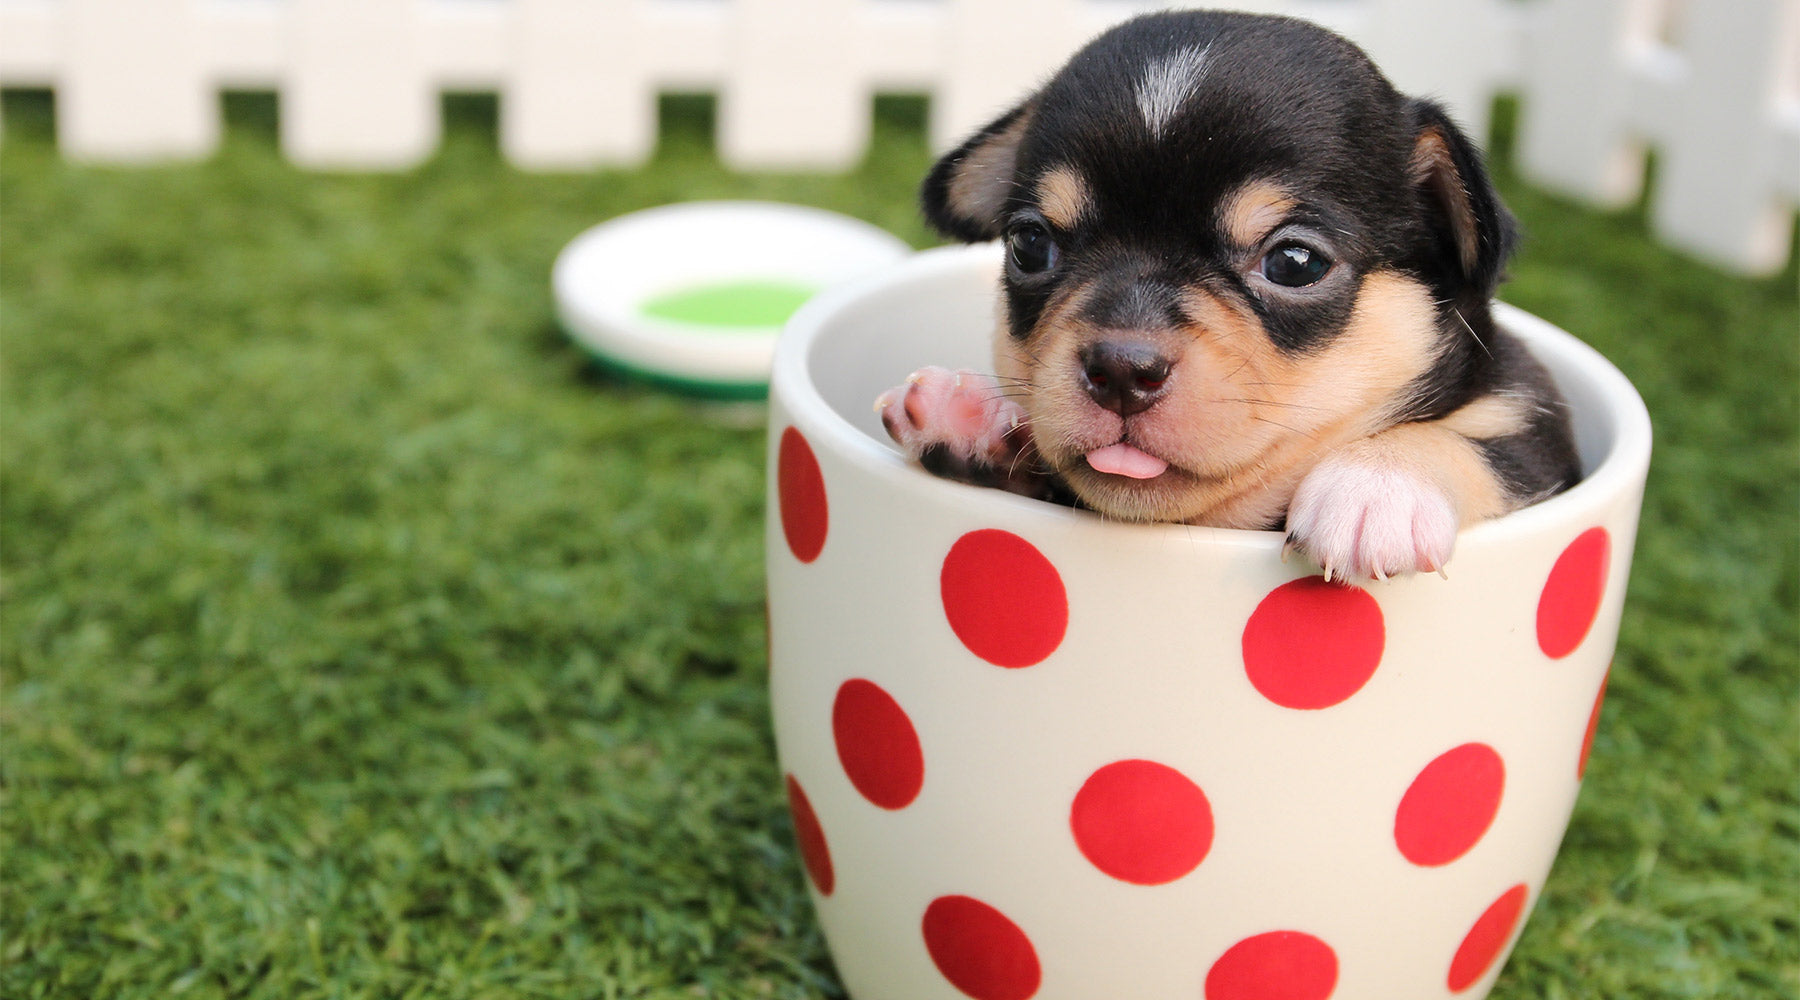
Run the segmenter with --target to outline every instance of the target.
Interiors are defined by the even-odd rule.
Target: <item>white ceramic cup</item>
[[[1484,997],[1540,893],[1575,800],[1617,633],[1650,449],[1649,417],[1629,382],[1596,352],[1540,320],[1503,306],[1497,318],[1546,362],[1571,405],[1586,478],[1561,496],[1463,532],[1445,580],[1431,574],[1353,588],[1325,584],[1300,559],[1282,563],[1280,534],[1176,525],[1134,525],[936,478],[902,460],[870,408],[877,394],[924,364],[985,369],[998,285],[996,247],[926,251],[880,277],[824,294],[794,317],[776,351],[771,394],[767,547],[774,724],[798,841],[836,967],[855,1000],[1419,1000]]]

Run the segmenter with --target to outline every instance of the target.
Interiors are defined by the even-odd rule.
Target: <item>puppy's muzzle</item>
[[[1135,340],[1109,339],[1084,346],[1079,352],[1081,387],[1101,407],[1127,417],[1148,410],[1163,397],[1175,362],[1153,344]]]

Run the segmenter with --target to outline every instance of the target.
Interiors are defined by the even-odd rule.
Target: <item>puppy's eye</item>
[[[1036,274],[1049,270],[1057,263],[1059,252],[1057,245],[1045,226],[1035,221],[1026,221],[1013,226],[1007,234],[1007,246],[1011,262],[1021,273]]]
[[[1332,265],[1332,261],[1322,252],[1304,244],[1291,242],[1280,245],[1264,256],[1261,265],[1262,275],[1275,284],[1295,288],[1311,285],[1321,279]]]

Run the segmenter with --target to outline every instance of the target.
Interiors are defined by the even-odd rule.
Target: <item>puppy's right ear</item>
[[[1410,166],[1412,180],[1423,194],[1447,260],[1453,261],[1465,287],[1484,300],[1491,298],[1501,279],[1503,267],[1517,240],[1517,225],[1500,198],[1484,166],[1480,151],[1452,120],[1443,107],[1431,101],[1416,100],[1411,103],[1417,131]]]
[[[1002,210],[1012,189],[1018,149],[1036,108],[1035,98],[1002,115],[937,162],[921,185],[921,199],[926,219],[944,235],[967,243],[996,239],[1001,235]]]

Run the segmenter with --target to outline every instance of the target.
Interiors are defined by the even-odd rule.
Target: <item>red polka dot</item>
[[[1520,884],[1512,887],[1487,908],[1465,936],[1452,961],[1447,978],[1448,987],[1453,992],[1463,992],[1487,973],[1510,939],[1523,912],[1527,896],[1527,886]]]
[[[1607,674],[1603,679],[1594,701],[1586,727],[1578,759],[1577,776],[1578,780],[1584,777],[1585,769],[1599,722],[1608,679],[1610,675],[1610,665]]]
[[[1209,802],[1199,787],[1175,769],[1147,760],[1123,760],[1104,766],[1091,775],[1075,797],[1071,811],[1071,826],[1079,849],[1097,868],[1116,879],[1140,885],[1158,885],[1178,879],[1197,867],[1209,851],[1213,837],[1213,819]]]
[[[1552,658],[1562,658],[1573,652],[1586,637],[1597,615],[1603,595],[1610,558],[1610,537],[1604,528],[1596,527],[1584,532],[1568,545],[1554,564],[1541,594],[1537,612],[1537,634],[1541,650]]]
[[[1004,530],[986,529],[966,533],[954,544],[944,559],[940,577],[941,593],[945,614],[953,631],[971,652],[994,665],[1011,668],[1025,667],[1041,662],[1059,647],[1067,628],[1068,604],[1064,585],[1054,566],[1029,542]]]
[[[1297,931],[1276,931],[1249,937],[1232,946],[1211,967],[1205,981],[1205,1000],[1325,1000],[1335,989],[1338,973],[1338,959],[1333,949],[1319,938]]]
[[[1242,650],[1247,676],[1259,692],[1278,705],[1296,709],[1322,709],[1339,703],[1356,693],[1372,676],[1381,659],[1385,640],[1384,624],[1380,607],[1372,596],[1360,588],[1329,583],[1316,576],[1288,582],[1267,595],[1252,614],[1242,634]]]
[[[954,895],[937,898],[929,905],[923,917],[922,930],[927,950],[941,974],[960,991],[976,1000],[1026,1000],[1036,994],[1042,978],[1038,957],[1027,935],[1011,920],[990,905],[966,896]]]
[[[810,563],[818,557],[825,543],[828,525],[828,508],[823,476],[813,451],[804,437],[796,428],[788,427],[781,436],[777,459],[777,479],[779,511],[786,541],[795,558],[804,563]]]
[[[786,776],[786,790],[797,843],[806,870],[814,885],[822,895],[830,896],[835,885],[835,873],[823,829],[804,791],[794,776],[790,774]]]
[[[852,679],[841,686],[833,703],[832,724],[839,759],[853,785],[869,802],[891,811],[909,805],[920,792],[925,772],[921,746],[912,722],[903,709],[886,691],[868,680]]]
[[[1405,793],[1396,812],[1394,835],[1399,850],[1412,863],[1423,866],[1438,866],[1454,861],[1473,847],[1488,830],[1500,806],[1505,778],[1503,759],[1492,747],[1481,743],[1468,743],[1441,754],[1421,771]]]

